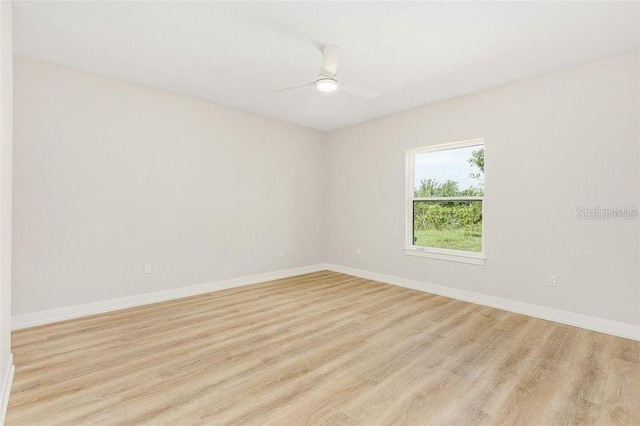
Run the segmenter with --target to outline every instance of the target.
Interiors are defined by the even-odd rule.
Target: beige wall
[[[6,375],[10,371],[11,337],[11,295],[12,234],[12,147],[13,143],[12,124],[13,119],[12,90],[13,85],[12,66],[12,2],[0,2],[0,386],[5,383]],[[0,407],[0,418],[4,415]],[[0,395],[8,399],[8,395],[2,395],[0,390]]]
[[[328,137],[328,261],[333,263],[631,324],[640,324],[640,281],[639,220],[578,220],[576,210],[580,207],[640,207],[639,196],[639,54],[633,52],[423,107],[333,132]],[[403,253],[405,217],[405,151],[410,148],[470,139],[484,137],[486,147],[485,194],[485,249],[488,258],[484,267],[408,256]],[[547,275],[557,275],[557,288],[547,287]],[[362,249],[362,255],[356,256],[356,248]]]
[[[408,111],[326,134],[188,98],[26,58],[16,58],[14,209],[14,314],[20,314],[322,262],[329,262],[630,324],[640,324],[639,220],[588,221],[576,219],[578,207],[639,207],[639,55],[633,52]],[[479,137],[485,137],[487,158],[485,222],[486,266],[477,266],[406,256],[402,251],[404,240],[405,149]],[[558,287],[545,286],[549,274],[557,275]],[[153,264],[152,275],[142,275],[143,262]]]
[[[14,263],[14,315],[319,263],[324,256],[325,152],[324,133],[205,102],[23,57],[15,57],[15,76]],[[152,274],[143,274],[144,263],[152,264]]]

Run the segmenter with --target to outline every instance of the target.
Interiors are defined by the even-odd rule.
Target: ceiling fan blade
[[[300,85],[292,86],[275,90],[275,92],[281,92],[293,90],[302,88],[310,86],[314,86],[317,84],[314,82],[309,82],[311,83],[307,83]]]
[[[323,59],[321,73],[323,75],[332,76],[336,76],[337,72],[339,56],[339,47],[332,45],[324,45],[322,48]]]
[[[376,98],[381,94],[373,90],[357,86],[346,85],[340,84],[339,88],[341,90],[355,95],[364,97],[370,99],[374,99]]]

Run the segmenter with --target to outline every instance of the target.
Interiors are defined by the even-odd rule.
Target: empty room
[[[111,1],[0,1],[0,425],[425,425],[563,425],[640,426],[640,1],[349,2]]]

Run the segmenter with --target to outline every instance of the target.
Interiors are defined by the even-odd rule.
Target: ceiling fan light
[[[321,78],[316,81],[316,86],[319,91],[327,93],[333,92],[338,89],[338,84],[337,80],[330,78]]]

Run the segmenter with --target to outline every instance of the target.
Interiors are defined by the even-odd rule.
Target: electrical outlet
[[[146,274],[151,274],[151,264],[144,264],[143,269],[143,273]]]
[[[279,252],[280,257],[284,257],[285,253],[284,250],[281,249]]]
[[[548,286],[555,287],[557,286],[557,280],[555,275],[549,275],[548,278]]]
[[[361,254],[361,250],[362,249],[358,248],[356,250],[356,255],[360,256]]]

